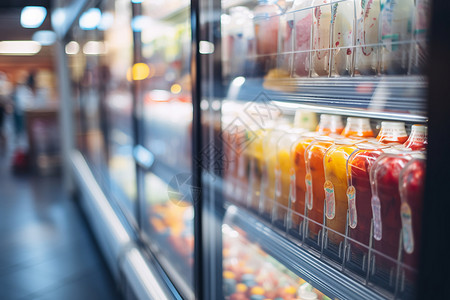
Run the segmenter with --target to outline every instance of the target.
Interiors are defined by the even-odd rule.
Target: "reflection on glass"
[[[101,95],[104,100],[107,115],[108,155],[108,162],[112,188],[120,200],[124,200],[129,209],[133,211],[133,204],[136,197],[136,184],[134,160],[132,154],[133,141],[132,122],[133,100],[131,84],[127,77],[127,73],[133,63],[133,48],[132,32],[130,23],[131,17],[131,6],[128,1],[119,0],[105,3],[98,29],[102,30],[104,40],[98,45],[91,46],[87,49],[88,43],[83,48],[83,53],[89,50],[95,53],[104,53],[101,58],[103,80],[100,87]]]
[[[186,182],[189,178],[189,173],[187,176],[179,175],[172,182],[178,181],[178,184],[169,185],[154,175],[149,173],[146,177],[145,183],[147,192],[145,206],[143,213],[145,218],[144,222],[144,229],[151,237],[155,247],[160,248],[161,262],[175,282],[183,285],[187,283],[192,285],[193,251],[194,247],[193,224],[194,213],[192,204],[192,199],[189,193],[191,188]]]
[[[132,23],[133,30],[140,33],[142,48],[142,59],[130,68],[127,75],[130,80],[139,81],[140,92],[143,109],[142,116],[143,146],[151,152],[155,160],[145,185],[147,195],[142,220],[144,229],[152,242],[152,246],[161,249],[158,255],[158,259],[183,296],[187,298],[193,297],[193,222],[193,209],[192,204],[197,194],[191,184],[191,171],[192,111],[190,69],[190,19],[188,1],[171,0],[169,1],[142,1],[142,15],[135,16]],[[212,51],[211,44],[206,44],[205,52]]]

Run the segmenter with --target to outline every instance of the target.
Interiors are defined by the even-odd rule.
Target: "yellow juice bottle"
[[[347,161],[350,156],[357,148],[355,145],[357,141],[348,139],[337,139],[335,144],[328,149],[324,157],[324,167],[325,181],[323,187],[325,194],[325,224],[329,230],[327,232],[328,241],[336,245],[343,241],[344,239],[346,229],[347,219],[348,200],[347,195],[348,184],[346,166]]]

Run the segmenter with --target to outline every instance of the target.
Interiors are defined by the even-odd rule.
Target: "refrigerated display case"
[[[209,169],[203,170],[204,190],[212,190],[204,200],[211,208],[222,207],[225,216],[234,215],[236,227],[254,240],[263,249],[290,270],[333,298],[345,299],[412,298],[416,292],[419,264],[419,248],[410,248],[419,237],[422,209],[424,194],[421,187],[425,181],[424,160],[416,164],[417,177],[409,176],[410,183],[417,182],[418,198],[405,202],[400,199],[399,175],[407,172],[406,163],[413,158],[427,156],[425,147],[419,146],[422,152],[403,146],[412,128],[422,128],[424,133],[428,122],[427,97],[428,82],[423,63],[427,40],[419,28],[430,28],[417,20],[416,15],[426,16],[421,5],[413,2],[313,1],[223,1],[210,1],[205,12],[221,16],[203,26],[211,32],[200,36],[221,51],[203,55],[203,112],[211,130],[204,137],[204,144],[212,143],[227,155],[223,161],[230,161],[229,167],[224,167],[224,176]],[[223,275],[222,282],[224,294],[228,288],[229,274]],[[214,132],[217,123],[221,123],[221,133]],[[220,25],[222,37],[213,34]],[[234,56],[240,63],[238,68],[232,64]],[[218,61],[222,62],[221,73],[215,67]],[[217,82],[221,82],[224,90],[217,89]],[[426,134],[420,134],[419,139],[426,140]],[[222,244],[225,250],[226,238],[224,234]],[[228,263],[224,255],[223,268]]]
[[[103,248],[119,279],[133,291],[131,298],[174,299],[410,299],[444,292],[435,288],[442,281],[429,267],[446,263],[443,246],[433,227],[445,227],[433,217],[443,213],[444,204],[434,200],[443,196],[443,182],[448,179],[444,136],[442,96],[435,91],[446,90],[436,83],[443,79],[430,71],[443,72],[439,63],[449,58],[436,48],[448,49],[448,41],[429,34],[429,27],[440,33],[440,24],[429,25],[431,10],[429,1],[400,1],[394,2],[349,0],[311,1],[252,0],[138,1],[105,0],[98,3],[87,0],[79,15],[93,7],[99,8],[102,20],[112,17],[110,28],[82,29],[78,15],[62,39],[69,58],[80,140],[70,157],[75,177],[99,240],[116,239]],[[85,45],[96,41],[95,54]],[[430,144],[426,139],[430,127]]]

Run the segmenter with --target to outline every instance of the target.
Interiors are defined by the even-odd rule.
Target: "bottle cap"
[[[314,300],[318,299],[318,297],[316,293],[308,291],[306,291],[302,292],[299,296],[300,300]]]

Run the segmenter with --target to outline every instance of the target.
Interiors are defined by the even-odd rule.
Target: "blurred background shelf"
[[[337,269],[333,268],[329,263],[322,261],[316,256],[303,249],[286,238],[281,234],[270,228],[261,221],[243,210],[231,204],[227,209],[227,216],[232,224],[244,230],[247,234],[247,238],[253,242],[258,243],[261,248],[297,275],[303,278],[318,289],[335,298],[344,299],[385,299],[386,295],[382,296],[370,288],[348,276]]]

